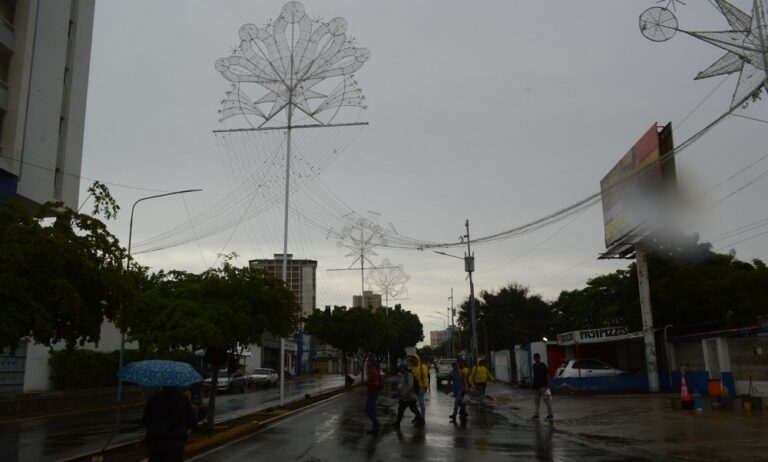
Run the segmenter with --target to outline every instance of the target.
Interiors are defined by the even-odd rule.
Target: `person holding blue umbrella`
[[[202,376],[187,363],[159,360],[150,360],[130,363],[118,371],[119,380],[150,387],[162,387],[162,390],[150,397],[146,404],[142,418],[142,423],[146,427],[145,440],[149,462],[181,462],[184,458],[184,450],[189,430],[197,425],[197,417],[187,396],[180,391],[178,387],[202,381]]]

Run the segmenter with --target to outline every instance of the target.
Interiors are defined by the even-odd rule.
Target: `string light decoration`
[[[327,22],[310,19],[300,1],[290,1],[284,5],[278,18],[262,27],[247,23],[239,29],[240,43],[230,56],[218,59],[214,68],[233,85],[222,102],[221,121],[233,119],[241,122],[241,128],[222,130],[216,132],[231,134],[235,132],[252,137],[255,132],[285,132],[284,218],[283,233],[282,280],[288,283],[288,239],[291,181],[292,132],[297,129],[318,131],[328,127],[367,125],[357,122],[337,124],[333,121],[341,114],[343,108],[363,109],[363,96],[352,75],[370,58],[369,50],[354,46],[354,40],[346,36],[347,22],[342,18],[335,18]],[[280,368],[281,382],[280,402],[282,406],[284,397],[283,374],[284,343],[281,338]],[[261,97],[251,96],[257,90]],[[329,90],[323,91],[323,85],[328,85]],[[307,124],[296,124],[305,119]]]

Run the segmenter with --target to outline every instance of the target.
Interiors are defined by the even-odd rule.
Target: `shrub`
[[[80,349],[64,350],[50,352],[50,367],[51,381],[54,388],[59,390],[91,388],[117,386],[117,373],[119,362],[119,351],[107,352],[101,352]],[[194,353],[184,350],[163,353],[149,352],[138,350],[124,350],[124,364],[149,359],[164,359],[187,362],[194,365]]]

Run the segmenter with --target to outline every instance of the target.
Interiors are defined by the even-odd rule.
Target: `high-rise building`
[[[316,277],[317,261],[313,260],[299,259],[293,259],[293,254],[288,254],[287,275],[287,279],[286,283],[293,293],[301,307],[302,315],[309,315],[316,307]],[[249,260],[249,266],[252,268],[261,268],[278,278],[282,278],[283,254],[274,254],[274,259],[259,259]]]
[[[53,200],[60,201],[70,208],[77,209],[87,91],[94,12],[94,0],[0,0],[0,198],[16,195],[31,207]],[[0,350],[0,392],[43,391],[50,387],[48,359],[51,348],[26,341],[13,350]],[[118,338],[115,326],[104,325],[100,345],[87,344],[83,347],[105,351],[116,348],[107,338]],[[52,347],[59,350],[64,345],[56,344]]]
[[[0,196],[17,195],[33,206],[52,200],[61,201],[68,207],[76,209],[78,200],[86,104],[95,0],[0,0]]]
[[[305,316],[311,314],[316,307],[316,276],[317,260],[293,259],[293,254],[287,254],[287,285],[294,294],[301,308],[301,314]],[[287,373],[296,374],[309,371],[311,340],[308,335],[298,331],[293,338],[285,340],[284,362]],[[268,333],[262,337],[262,366],[274,368],[279,371],[279,339]],[[259,259],[249,260],[249,267],[254,268],[260,268],[282,280],[283,254],[274,254],[274,259]]]

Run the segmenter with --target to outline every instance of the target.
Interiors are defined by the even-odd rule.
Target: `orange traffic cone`
[[[682,374],[681,375],[681,401],[685,402],[688,401],[692,401],[692,397],[690,393],[689,392],[684,373]]]

